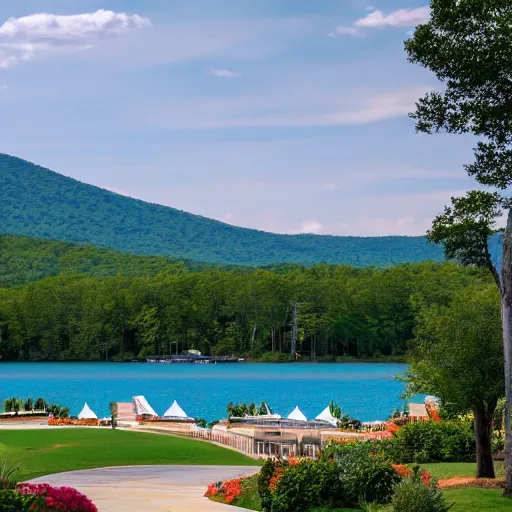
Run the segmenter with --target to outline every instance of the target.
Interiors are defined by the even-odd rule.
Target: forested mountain
[[[470,286],[493,286],[490,273],[472,268],[461,268],[454,264],[425,262],[384,269],[322,265],[282,268],[277,272],[260,269],[239,271],[212,269],[151,277],[125,278],[121,277],[59,276],[27,284],[21,287],[0,289],[0,360],[102,360],[113,357],[129,357],[169,353],[171,342],[178,342],[178,349],[195,348],[207,354],[230,354],[276,357],[281,353],[289,353],[292,324],[292,305],[297,302],[297,350],[304,356],[366,356],[403,354],[413,336],[418,304],[448,304],[456,290]]]
[[[160,256],[149,256],[125,254],[114,250],[99,248],[90,244],[84,245],[37,238],[9,235],[0,235],[0,287],[9,287],[60,275],[68,275],[85,274],[98,277],[112,277],[118,275],[125,277],[149,277],[161,274],[175,274],[187,271],[196,271],[212,268],[213,265],[205,264],[191,260],[182,260]]]
[[[308,265],[322,262],[360,266],[388,266],[401,263],[443,259],[442,249],[427,243],[424,237],[381,237],[369,238],[304,235],[281,235],[240,228],[178,210],[125,197],[72,179],[14,157],[0,154],[0,233],[22,235],[80,243],[88,243],[129,253],[191,259],[203,262],[240,264],[256,266],[283,263],[298,263]]]

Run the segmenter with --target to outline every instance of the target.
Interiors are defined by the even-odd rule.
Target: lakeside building
[[[331,441],[345,442],[368,439],[377,439],[391,434],[386,431],[386,422],[370,422],[371,429],[366,432],[342,431],[337,426],[338,420],[332,416],[328,405],[314,420],[308,420],[298,406],[285,418],[273,413],[256,416],[232,417],[215,425],[210,429],[200,427],[190,418],[175,400],[162,417],[158,416],[143,396],[133,397],[133,403],[117,403],[118,425],[136,428],[140,431],[176,434],[212,442],[232,448],[253,458],[284,457],[297,456],[316,458],[323,447]],[[409,422],[426,421],[430,419],[427,404],[409,404]],[[374,427],[379,427],[377,432]]]

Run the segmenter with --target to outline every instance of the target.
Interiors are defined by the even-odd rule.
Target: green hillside
[[[60,275],[68,275],[85,274],[97,277],[112,277],[118,275],[125,277],[151,277],[159,274],[172,275],[181,273],[185,271],[202,271],[213,266],[190,260],[181,260],[159,256],[149,256],[125,254],[111,249],[99,248],[90,244],[84,245],[45,239],[11,235],[0,235],[0,288],[18,285]]]
[[[388,237],[370,238],[305,235],[281,235],[240,228],[164,206],[152,204],[119,195],[63,176],[15,157],[0,154],[0,233],[21,235],[79,243],[88,243],[128,253],[185,258],[204,262],[255,265],[266,265],[284,263],[299,263],[307,265],[322,262],[363,266],[386,266],[401,263],[444,259],[441,248],[428,244],[423,237]]]

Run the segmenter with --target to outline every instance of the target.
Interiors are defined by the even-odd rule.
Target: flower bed
[[[35,484],[26,483],[18,485],[18,490],[22,496],[40,496],[40,501],[35,501],[30,510],[34,512],[98,512],[97,508],[91,500],[73,488],[67,487],[53,487],[47,484]]]
[[[242,493],[242,489],[241,485],[244,478],[237,478],[235,479],[229,480],[222,482],[213,483],[209,485],[205,496],[209,498],[216,497],[219,499],[215,501],[221,501],[230,504],[234,501],[235,498],[240,497]]]
[[[484,488],[505,488],[505,479],[489,479],[485,478],[463,477],[455,477],[447,479],[439,480],[438,485],[439,487],[444,489],[453,488],[473,487]]]
[[[107,421],[103,421],[96,419],[82,419],[60,418],[48,418],[48,426],[106,426],[111,422]]]
[[[241,508],[260,509],[257,483],[258,475],[253,475],[233,479],[222,482],[211,483],[208,487],[205,496],[213,501],[243,507]]]

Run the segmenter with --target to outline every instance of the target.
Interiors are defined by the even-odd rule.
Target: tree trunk
[[[505,471],[506,481],[505,485],[504,496],[512,497],[512,385],[512,210],[509,210],[507,225],[503,239],[503,252],[501,292],[504,354],[505,378],[505,395],[506,399],[505,414]]]
[[[495,478],[494,466],[493,462],[491,441],[492,437],[492,413],[484,407],[474,411],[474,428],[476,447],[477,469],[476,478]]]

